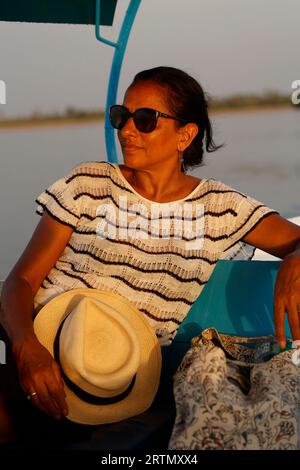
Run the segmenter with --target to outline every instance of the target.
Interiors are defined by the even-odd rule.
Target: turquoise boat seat
[[[190,310],[188,315],[181,325],[176,336],[176,341],[189,341],[197,330],[213,326],[221,332],[236,335],[249,336],[270,334],[274,332],[273,313],[273,302],[274,288],[277,274],[281,261],[222,261],[218,262],[208,282]],[[288,324],[286,320],[287,333],[290,334]]]

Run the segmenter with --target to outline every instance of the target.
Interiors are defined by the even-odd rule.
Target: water
[[[77,163],[84,161],[106,160],[103,125],[98,123],[89,125],[66,127],[54,127],[17,131],[0,131],[1,159],[0,189],[1,211],[0,238],[0,279],[5,278],[25,248],[40,217],[35,214],[35,198],[54,181],[68,173]],[[263,202],[270,207],[279,210],[282,216],[289,217],[300,215],[300,161],[299,157],[300,139],[300,113],[292,110],[271,112],[231,114],[214,117],[215,139],[217,143],[224,142],[227,147],[214,153],[207,155],[205,165],[190,173],[201,178],[213,177]]]
[[[225,141],[226,149],[208,155],[206,159],[207,166],[197,170],[203,177],[212,176],[261,201],[270,207],[276,209],[285,217],[300,215],[300,160],[299,156],[300,136],[300,112],[291,110],[273,112],[247,113],[219,117],[216,121],[216,125],[218,140]]]

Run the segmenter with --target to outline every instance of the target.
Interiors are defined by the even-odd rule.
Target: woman
[[[243,241],[283,259],[276,282],[274,319],[277,337],[281,347],[285,342],[283,322],[286,310],[293,337],[300,340],[299,316],[300,308],[300,228],[257,201],[213,179],[202,180],[186,174],[184,169],[201,164],[204,144],[208,153],[219,148],[214,144],[204,91],[199,84],[187,74],[177,69],[166,67],[158,67],[138,74],[126,92],[123,105],[112,107],[110,115],[112,125],[117,129],[125,164],[120,166],[104,162],[89,162],[78,165],[67,177],[56,182],[37,198],[38,212],[42,217],[25,251],[5,281],[2,293],[2,323],[10,340],[23,392],[31,397],[33,405],[58,420],[68,414],[59,367],[48,352],[38,341],[34,334],[32,321],[33,313],[55,296],[65,291],[79,287],[90,287],[117,292],[132,301],[146,316],[163,345],[171,342],[179,326],[209,278],[218,259],[230,254],[235,256]],[[15,434],[2,401],[2,440]],[[183,210],[187,210],[192,218],[200,223],[200,229],[196,234],[180,222],[189,220]],[[169,226],[160,226],[165,211]],[[133,215],[138,217],[127,222]],[[202,243],[192,244],[195,239]]]

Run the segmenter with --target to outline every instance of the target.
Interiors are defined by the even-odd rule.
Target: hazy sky
[[[142,0],[128,45],[120,83],[120,101],[124,90],[137,71],[157,65],[170,65],[182,68],[196,77],[212,96],[222,96],[239,92],[261,92],[271,88],[290,95],[292,82],[300,77],[299,56],[300,34],[299,30],[300,0]],[[27,115],[36,110],[42,112],[61,111],[67,106],[89,109],[103,108],[105,104],[106,86],[113,50],[95,40],[94,26],[82,26],[0,23],[0,79],[5,81],[7,89],[7,105],[0,105],[0,114],[6,116]],[[116,38],[124,11],[128,4],[128,0],[119,0],[120,4],[113,28],[105,28],[105,34],[111,39]]]

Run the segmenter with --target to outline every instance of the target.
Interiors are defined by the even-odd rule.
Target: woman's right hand
[[[49,415],[58,420],[69,413],[65,397],[64,385],[62,380],[59,367],[57,363],[46,348],[34,336],[31,339],[24,341],[20,344],[12,346],[13,348],[19,374],[20,383],[22,388],[28,397],[32,395],[31,400],[34,405]]]

